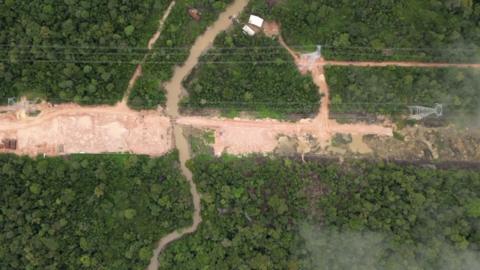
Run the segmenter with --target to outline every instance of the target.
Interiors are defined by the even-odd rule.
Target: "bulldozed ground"
[[[424,161],[441,161],[476,162],[480,161],[480,129],[476,128],[459,128],[452,125],[446,127],[434,128],[430,128],[419,125],[412,127],[408,127],[395,132],[395,136],[390,137],[373,135],[353,135],[345,133],[338,133],[333,136],[331,144],[324,148],[320,147],[317,141],[311,139],[306,141],[310,150],[306,155],[308,156],[331,157],[336,157],[340,159],[351,157],[387,160]],[[276,154],[287,156],[294,156],[301,153],[303,142],[296,137],[291,137],[285,136],[280,138],[279,143],[275,151]]]
[[[34,116],[27,116],[22,106],[1,108],[6,112],[0,115],[0,141],[4,139],[12,139],[18,142],[16,150],[4,149],[0,151],[31,155],[59,155],[76,153],[129,152],[140,154],[157,155],[164,154],[174,148],[176,144],[173,139],[173,123],[183,127],[212,130],[214,137],[210,145],[217,156],[223,153],[237,154],[260,153],[271,153],[311,155],[365,155],[383,158],[414,159],[444,159],[475,160],[479,159],[476,150],[480,136],[476,129],[461,131],[452,126],[440,128],[411,127],[395,132],[396,126],[389,121],[378,121],[374,124],[363,122],[344,124],[330,118],[329,104],[330,100],[328,83],[323,68],[328,65],[377,66],[395,66],[433,68],[451,66],[478,68],[479,64],[422,63],[412,62],[349,62],[327,61],[313,54],[302,55],[289,48],[281,37],[279,26],[273,22],[266,22],[264,30],[268,36],[277,36],[280,43],[293,57],[301,73],[306,74],[310,73],[322,96],[321,104],[318,115],[312,118],[302,119],[296,122],[287,122],[269,119],[260,120],[245,118],[228,119],[216,116],[185,116],[169,113],[170,110],[176,111],[179,97],[186,92],[179,83],[167,90],[169,95],[168,115],[161,109],[148,111],[136,112],[127,108],[125,101],[114,107],[82,107],[75,105],[52,106],[47,104],[37,106],[40,113]],[[198,62],[202,50],[196,48],[185,66],[179,80],[188,75]],[[207,48],[217,34],[201,36],[197,42],[201,48]],[[339,135],[348,138],[339,144],[334,139]],[[133,85],[140,72],[136,72],[132,78],[129,90]],[[473,142],[473,147],[466,147]]]
[[[153,111],[135,112],[120,104],[114,107],[105,106],[97,107],[81,107],[77,105],[69,104],[54,106],[46,104],[36,106],[40,113],[32,118],[21,112],[0,114],[0,142],[7,139],[17,141],[17,149],[4,149],[0,148],[0,152],[4,152],[35,156],[40,154],[53,155],[81,153],[127,152],[157,156],[165,154],[173,147],[172,136],[172,130],[169,117],[161,116],[160,111]]]
[[[423,67],[428,68],[443,67],[447,64],[404,62],[377,63],[373,62],[344,62],[326,61],[303,56],[288,48],[281,38],[279,27],[271,22],[267,23],[267,34],[271,36],[278,35],[281,43],[290,52],[301,72],[305,74],[310,73],[322,96],[321,105],[317,116],[291,123],[268,119],[260,120],[239,118],[231,119],[209,116],[205,117],[183,116],[179,114],[178,103],[184,90],[180,84],[196,65],[201,54],[221,31],[228,28],[232,22],[227,18],[238,15],[247,4],[248,0],[236,0],[204,35],[198,38],[185,64],[175,70],[175,74],[165,88],[169,92],[166,110],[133,111],[127,107],[126,100],[114,106],[83,107],[71,104],[54,106],[46,103],[34,105],[32,109],[21,106],[0,107],[0,136],[0,142],[9,142],[0,151],[24,155],[62,155],[81,153],[127,152],[157,156],[178,148],[182,172],[190,184],[194,207],[193,222],[191,226],[174,231],[162,238],[154,252],[148,269],[158,269],[158,255],[172,242],[187,234],[195,232],[202,219],[200,197],[190,171],[186,166],[186,161],[191,158],[191,151],[195,149],[191,142],[189,148],[185,135],[197,138],[196,150],[209,152],[209,144],[216,156],[223,154],[275,153],[285,155],[325,155],[342,157],[357,155],[396,159],[434,159],[479,160],[480,130],[459,130],[452,126],[440,128],[409,127],[399,130],[388,120],[376,125],[363,122],[344,124],[330,119],[329,102],[329,89],[324,71],[325,65],[385,66],[390,65]],[[129,84],[129,91],[142,72],[140,64]],[[151,48],[159,34],[155,34],[147,48]],[[185,127],[191,128],[189,132],[183,132]],[[468,65],[472,68],[480,67],[476,65]]]

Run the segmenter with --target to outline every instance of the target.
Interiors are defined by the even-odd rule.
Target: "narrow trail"
[[[148,50],[152,50],[154,45],[157,41],[160,36],[160,35],[163,30],[165,22],[169,16],[172,10],[176,3],[175,1],[172,1],[165,12],[163,16],[160,20],[159,22],[159,26],[157,31],[152,37],[149,41],[147,46]]]
[[[298,62],[300,58],[300,54],[296,52],[287,45],[282,36],[280,32],[278,35],[278,40],[281,45],[287,50],[297,63]]]
[[[142,73],[142,65],[138,65],[136,70],[130,81],[124,100],[115,107],[107,106],[86,107],[70,104],[55,106],[45,104],[41,114],[35,118],[18,119],[15,113],[0,114],[0,138],[18,138],[20,147],[18,153],[35,155],[43,153],[54,155],[83,152],[87,153],[128,151],[139,154],[160,155],[172,149],[174,143],[179,152],[181,170],[189,183],[194,205],[193,222],[191,226],[172,232],[160,239],[147,270],[157,270],[159,263],[158,258],[160,254],[170,243],[196,231],[202,221],[200,196],[192,177],[192,173],[185,165],[190,158],[189,145],[183,134],[182,126],[191,126],[209,128],[215,131],[214,153],[218,155],[226,151],[233,154],[241,154],[257,152],[272,152],[278,144],[278,135],[303,137],[311,135],[317,139],[321,146],[326,145],[334,133],[349,133],[353,135],[375,134],[385,136],[393,136],[392,127],[360,123],[354,124],[341,124],[329,119],[329,89],[324,72],[325,66],[333,65],[340,66],[379,67],[391,66],[436,68],[445,67],[480,68],[480,64],[430,63],[408,62],[368,62],[326,61],[322,59],[312,63],[302,63],[302,55],[289,48],[280,35],[278,40],[291,54],[303,74],[309,72],[323,97],[318,115],[312,119],[303,119],[295,123],[284,122],[276,120],[263,120],[229,119],[209,117],[184,117],[180,115],[178,105],[183,92],[182,82],[192,71],[197,64],[202,53],[209,48],[218,34],[231,26],[230,16],[238,15],[248,4],[248,0],[235,0],[206,32],[196,40],[184,65],[175,69],[172,79],[165,86],[167,93],[166,115],[162,116],[160,111],[151,111],[135,112],[129,109],[126,104],[129,93]],[[175,3],[173,0],[162,17],[158,30],[148,42],[149,51],[153,48]],[[72,151],[63,153],[49,152],[43,149],[54,149],[60,145]],[[0,110],[16,111],[18,106],[3,106]],[[46,144],[45,148],[37,147]]]
[[[148,50],[150,51],[152,50],[154,45],[157,41],[160,36],[160,35],[163,30],[165,22],[169,16],[172,10],[176,3],[175,1],[172,1],[163,15],[159,22],[159,26],[157,30],[153,36],[149,39],[147,46]],[[134,73],[129,81],[129,83],[127,89],[121,102],[121,103],[126,104],[127,104],[131,91],[135,85],[135,84],[138,79],[138,78],[142,76],[142,66],[144,62],[145,62],[149,52],[147,52],[144,56],[141,63],[137,65],[137,66]]]
[[[159,265],[158,257],[167,245],[187,234],[195,232],[202,221],[201,214],[201,202],[200,195],[194,182],[192,173],[186,166],[186,162],[191,158],[188,141],[183,134],[183,128],[175,123],[180,114],[178,105],[183,90],[182,86],[182,82],[186,76],[190,73],[197,64],[202,53],[209,48],[218,34],[226,30],[231,26],[232,22],[229,17],[238,15],[248,4],[248,0],[235,0],[225,11],[220,14],[216,22],[210,27],[206,31],[203,35],[198,38],[193,45],[188,58],[182,67],[176,67],[172,80],[165,85],[167,93],[167,104],[166,111],[168,116],[171,117],[174,131],[174,137],[175,145],[179,152],[179,157],[181,165],[181,170],[189,183],[194,205],[193,224],[189,227],[177,230],[167,235],[160,240],[148,267],[147,270],[157,270]]]
[[[278,144],[278,136],[283,135],[301,137],[311,135],[317,138],[321,146],[326,145],[334,133],[349,133],[353,135],[375,134],[385,136],[393,136],[392,128],[378,125],[359,124],[341,124],[329,119],[329,90],[324,71],[325,66],[385,67],[389,66],[439,68],[445,67],[480,68],[480,64],[403,62],[374,62],[328,61],[321,59],[313,63],[302,63],[302,55],[289,48],[279,33],[279,41],[293,57],[302,73],[310,72],[314,81],[323,97],[318,115],[312,119],[303,119],[295,123],[268,120],[229,119],[209,117],[184,117],[180,115],[178,105],[183,92],[182,82],[192,71],[197,64],[202,53],[209,48],[218,34],[231,26],[232,22],[228,17],[238,15],[247,5],[249,0],[235,0],[219,17],[217,21],[201,36],[196,40],[184,65],[175,69],[172,79],[165,86],[167,93],[166,117],[159,110],[138,112],[130,110],[127,106],[128,97],[137,80],[142,74],[142,65],[148,54],[146,54],[130,79],[126,93],[121,103],[114,107],[108,106],[83,107],[72,104],[52,106],[46,103],[37,117],[20,119],[13,113],[19,109],[17,105],[0,107],[0,111],[10,111],[0,115],[0,141],[4,138],[13,138],[19,140],[19,150],[15,153],[35,155],[45,153],[52,156],[72,153],[129,152],[138,154],[161,155],[173,148],[173,141],[179,152],[181,170],[189,183],[194,205],[193,222],[191,226],[172,232],[160,239],[147,270],[157,270],[159,265],[158,257],[170,243],[196,231],[202,221],[200,195],[193,180],[192,172],[186,167],[186,161],[190,159],[189,143],[183,134],[182,126],[204,127],[215,130],[214,153],[218,155],[226,151],[233,154],[242,154],[256,152],[272,152]],[[172,1],[160,20],[158,29],[147,44],[148,51],[152,49],[160,36],[166,21],[176,3]],[[48,149],[55,149],[60,145],[67,150],[71,146],[71,152],[48,152]]]

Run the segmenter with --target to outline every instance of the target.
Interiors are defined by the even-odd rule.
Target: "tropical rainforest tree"
[[[144,156],[126,155],[77,155],[60,158],[39,158],[35,159],[0,154],[0,269],[140,269],[144,270],[153,254],[154,244],[165,234],[175,229],[189,225],[192,221],[192,204],[188,185],[180,173],[176,154],[170,154],[161,158],[152,159]]]

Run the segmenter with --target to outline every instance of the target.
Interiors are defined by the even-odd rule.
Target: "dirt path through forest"
[[[329,118],[329,90],[324,71],[325,65],[352,66],[380,66],[423,67],[427,68],[450,67],[480,68],[480,64],[425,63],[409,62],[365,62],[327,61],[320,59],[316,62],[305,64],[299,54],[289,48],[281,38],[280,42],[289,50],[302,72],[309,72],[323,97],[318,114],[315,118],[301,120],[294,123],[268,119],[258,120],[217,118],[213,117],[184,117],[179,114],[178,104],[184,91],[182,82],[193,70],[203,52],[210,47],[217,35],[228,28],[232,23],[229,17],[239,14],[248,4],[248,0],[235,0],[209,29],[196,40],[184,65],[175,69],[173,78],[164,86],[168,93],[166,112],[169,116],[162,116],[161,110],[136,112],[129,109],[126,105],[128,94],[141,74],[141,65],[138,66],[129,84],[128,90],[123,102],[114,107],[110,106],[83,107],[72,104],[54,106],[47,104],[39,105],[40,115],[33,117],[21,117],[12,112],[0,113],[0,139],[18,139],[18,149],[12,152],[19,154],[36,155],[40,154],[57,155],[77,153],[127,152],[157,156],[165,153],[172,149],[174,144],[178,150],[182,172],[189,182],[194,206],[193,225],[173,232],[160,239],[149,266],[148,270],[156,270],[159,264],[158,257],[168,244],[186,235],[194,232],[202,221],[201,216],[200,195],[192,178],[192,174],[185,164],[190,157],[189,144],[183,133],[182,126],[190,126],[213,129],[215,133],[214,151],[218,155],[225,152],[236,154],[272,152],[277,146],[279,136],[289,136],[303,138],[314,137],[322,147],[327,145],[335,133],[347,133],[360,136],[370,134],[389,136],[393,135],[392,127],[362,123],[352,124],[341,124]],[[152,49],[154,44],[158,39],[164,23],[175,3],[173,0],[160,22],[159,29],[148,43],[148,48]],[[5,106],[2,110],[10,111],[15,106]]]
[[[176,3],[175,1],[172,1],[165,12],[163,16],[160,20],[159,22],[159,26],[157,31],[152,37],[149,41],[147,46],[148,50],[152,50],[154,45],[157,41],[160,36],[160,35],[163,30],[165,22],[169,16],[172,10]]]
[[[167,93],[167,104],[166,111],[169,117],[173,118],[174,139],[176,148],[178,149],[182,172],[189,183],[194,205],[193,224],[189,227],[177,230],[167,235],[160,240],[149,265],[148,270],[157,270],[159,265],[158,256],[167,245],[187,234],[195,232],[202,221],[200,195],[193,180],[192,172],[186,167],[186,163],[191,157],[189,144],[183,133],[183,129],[180,125],[176,125],[175,120],[179,115],[179,109],[178,105],[183,91],[182,82],[186,76],[188,76],[197,64],[202,53],[209,48],[218,34],[228,29],[232,23],[230,16],[236,16],[248,5],[248,0],[235,0],[225,11],[220,14],[216,22],[210,27],[206,31],[202,36],[198,37],[191,49],[188,57],[183,66],[175,68],[173,77],[165,86]]]
[[[214,151],[216,155],[220,155],[225,151],[232,154],[259,153],[266,153],[271,152],[278,146],[278,138],[281,136],[288,136],[300,138],[306,138],[309,136],[313,136],[321,147],[326,147],[329,143],[333,135],[337,133],[349,133],[358,136],[370,134],[392,136],[393,132],[392,128],[378,125],[371,125],[363,123],[344,125],[338,123],[334,120],[329,120],[329,88],[325,77],[324,68],[324,62],[320,61],[309,63],[302,63],[308,60],[288,46],[280,35],[280,31],[274,31],[279,34],[279,43],[286,48],[294,59],[300,70],[304,74],[310,72],[315,83],[318,87],[319,91],[322,96],[321,103],[317,116],[312,119],[303,119],[296,123],[292,123],[269,119],[265,120],[228,119],[220,118],[190,117],[181,117],[177,119],[177,123],[181,125],[207,128],[215,130],[215,136]],[[274,22],[269,22],[271,28],[276,25]]]
[[[259,153],[268,153],[273,151],[278,145],[278,137],[285,136],[304,138],[312,135],[316,139],[320,146],[324,147],[328,145],[331,137],[337,133],[348,133],[361,136],[371,134],[383,136],[392,136],[393,132],[392,128],[378,125],[371,125],[363,123],[349,124],[339,124],[334,120],[329,120],[329,88],[325,78],[323,65],[315,65],[311,71],[314,82],[319,88],[320,93],[323,95],[318,115],[312,119],[303,119],[295,123],[285,122],[269,119],[256,120],[194,117],[179,117],[176,124],[211,129],[215,131],[215,142],[213,146],[216,155],[220,155],[225,151],[232,154]]]
[[[164,13],[161,19],[160,19],[158,28],[154,35],[149,39],[147,47],[150,52],[152,50],[154,45],[157,41],[160,36],[160,35],[163,30],[165,22],[169,16],[172,10],[176,3],[175,1],[172,1],[165,12]],[[137,66],[134,73],[129,81],[129,83],[127,89],[121,102],[125,104],[127,104],[131,91],[135,85],[136,82],[141,75],[142,77],[142,66],[144,62],[145,62],[149,52],[147,52],[143,58],[141,63],[137,65]]]

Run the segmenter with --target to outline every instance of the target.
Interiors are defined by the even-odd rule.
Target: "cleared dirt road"
[[[432,63],[412,62],[390,61],[382,62],[376,62],[372,61],[368,62],[358,61],[327,61],[319,62],[324,65],[339,66],[347,66],[370,67],[385,67],[389,66],[408,67],[412,67],[435,68],[480,68],[480,64],[472,63],[471,64],[467,63]]]
[[[122,104],[115,106],[83,107],[72,104],[67,104],[54,107],[46,104],[38,107],[42,111],[40,115],[31,118],[12,113],[0,115],[0,142],[4,139],[14,139],[18,142],[16,151],[0,149],[0,152],[8,152],[33,156],[41,154],[52,155],[79,153],[129,152],[157,156],[163,155],[173,148],[172,134],[173,130],[169,118],[161,115],[159,111],[137,112],[131,110]]]
[[[337,133],[345,133],[360,136],[370,134],[388,136],[393,136],[393,128],[377,125],[371,125],[362,123],[343,125],[329,119],[329,105],[330,101],[329,92],[329,87],[325,78],[324,69],[325,62],[321,60],[313,63],[302,63],[306,60],[301,55],[288,47],[280,35],[279,42],[286,48],[297,63],[301,72],[304,73],[310,72],[312,76],[314,83],[318,86],[319,92],[322,97],[319,112],[315,118],[311,119],[304,119],[295,123],[283,122],[269,119],[265,120],[230,119],[218,118],[192,117],[181,117],[177,119],[177,124],[211,129],[215,131],[215,136],[214,151],[216,155],[220,155],[224,152],[232,154],[263,153],[268,153],[273,151],[278,145],[278,140],[279,136],[301,137],[313,136],[317,141],[321,147],[325,147],[329,144],[332,137]],[[270,22],[270,26],[277,24]]]
[[[228,119],[201,117],[180,117],[178,106],[183,90],[182,81],[196,66],[201,55],[211,44],[220,32],[227,29],[232,23],[229,17],[240,13],[247,4],[249,0],[236,0],[202,36],[197,39],[185,64],[175,70],[172,80],[164,86],[168,92],[166,116],[162,116],[162,110],[138,112],[127,109],[126,99],[117,106],[81,107],[77,105],[68,104],[54,107],[47,104],[39,107],[41,114],[32,118],[10,112],[0,115],[0,139],[17,139],[19,148],[12,153],[34,155],[41,154],[56,155],[78,153],[128,152],[158,156],[170,151],[174,145],[178,148],[182,172],[189,182],[194,205],[193,222],[191,226],[177,230],[163,237],[155,250],[148,269],[158,270],[158,256],[169,244],[187,234],[195,232],[202,220],[201,215],[200,195],[192,178],[192,174],[185,165],[190,156],[188,143],[182,132],[182,126],[191,126],[215,130],[215,139],[214,150],[217,155],[226,152],[234,154],[241,154],[259,152],[272,152],[277,146],[279,136],[307,137],[312,136],[323,146],[327,145],[335,133],[347,133],[357,136],[369,134],[392,136],[392,128],[387,126],[360,124],[341,124],[329,119],[329,89],[324,72],[324,66],[329,65],[345,66],[378,67],[392,66],[433,68],[448,67],[480,68],[480,64],[425,63],[409,62],[369,62],[325,61],[321,59],[315,62],[301,63],[302,57],[291,49],[281,40],[282,44],[287,47],[299,66],[301,71],[305,73],[310,72],[323,97],[318,115],[312,119],[304,119],[295,123],[267,120]],[[163,24],[174,4],[173,1],[160,23],[159,30],[147,44],[150,50],[158,38]],[[129,83],[129,91],[134,85],[141,73],[140,64]],[[278,33],[271,24],[271,35]],[[9,112],[14,107],[3,107]]]

